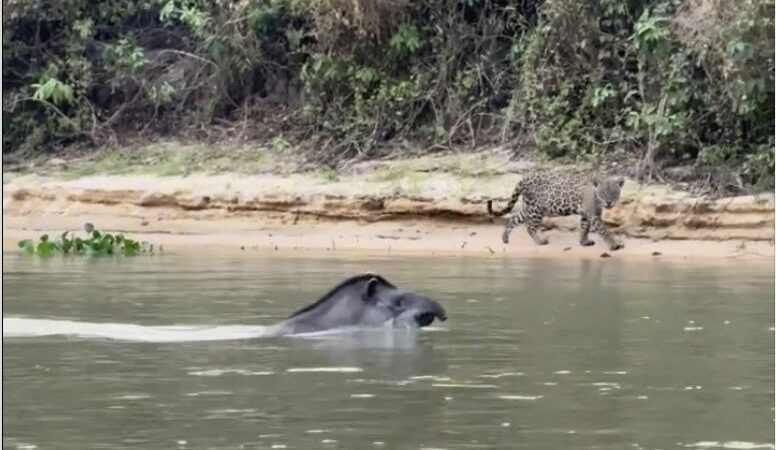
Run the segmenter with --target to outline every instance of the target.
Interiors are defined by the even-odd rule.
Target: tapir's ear
[[[591,178],[591,182],[594,188],[598,188],[599,184],[600,184],[599,181],[598,176],[594,176]]]
[[[377,278],[373,277],[367,281],[364,296],[364,300],[367,301],[374,297],[376,293],[379,282]]]
[[[624,185],[624,181],[625,181],[623,177],[620,177],[616,179],[617,184],[621,187]]]

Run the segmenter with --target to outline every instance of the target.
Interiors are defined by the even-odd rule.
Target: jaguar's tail
[[[488,200],[487,205],[487,211],[490,216],[501,216],[511,211],[514,207],[517,202],[522,191],[522,181],[518,182],[506,207],[498,211],[493,211],[493,204],[492,200]]]

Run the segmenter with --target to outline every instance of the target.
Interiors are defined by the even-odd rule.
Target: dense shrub
[[[634,160],[634,175],[649,179],[670,174],[666,167],[690,166],[693,174],[740,189],[773,186],[774,147],[773,2],[762,0],[723,1],[715,0],[524,0],[516,2],[501,0],[3,0],[3,152],[38,153],[85,142],[96,146],[134,136],[184,135],[202,139],[220,129],[243,138],[274,139],[280,134],[310,143],[319,162],[333,164],[347,158],[384,156],[405,141],[420,149],[444,147],[468,148],[490,142],[519,142],[549,158]]]

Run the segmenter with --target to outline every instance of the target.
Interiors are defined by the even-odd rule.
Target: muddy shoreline
[[[550,245],[535,246],[522,228],[517,229],[509,246],[499,240],[504,219],[490,220],[484,211],[487,198],[505,201],[519,175],[504,173],[485,177],[447,172],[430,173],[407,170],[387,176],[366,169],[333,180],[314,174],[236,176],[232,175],[198,175],[169,177],[141,175],[99,175],[68,180],[61,177],[28,175],[12,179],[3,186],[3,242],[7,252],[19,239],[36,237],[41,234],[80,229],[88,221],[107,231],[121,231],[175,250],[217,249],[234,250],[365,252],[385,254],[571,257],[599,258],[604,251],[618,257],[656,257],[688,259],[718,258],[755,260],[774,263],[774,198],[772,194],[709,200],[694,197],[659,186],[642,186],[628,179],[619,205],[604,214],[604,220],[626,244],[626,249],[611,253],[595,234],[596,246],[583,248],[577,244],[577,216],[546,220]]]

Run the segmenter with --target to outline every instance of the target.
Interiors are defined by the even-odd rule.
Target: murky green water
[[[687,267],[659,261],[629,262],[613,259],[585,261],[429,258],[270,258],[247,253],[236,255],[171,255],[95,261],[76,259],[43,261],[4,254],[3,447],[53,449],[132,448],[214,449],[271,448],[304,449],[594,449],[773,448],[774,414],[774,291],[772,266]],[[386,333],[361,338],[217,340],[221,338],[250,336],[256,325],[269,324],[315,299],[346,276],[369,270],[380,272],[396,284],[437,298],[448,310],[449,320],[415,336]],[[85,322],[123,340],[40,334],[48,326],[74,331],[87,325],[65,320]],[[173,325],[219,325],[219,329],[177,329]]]

